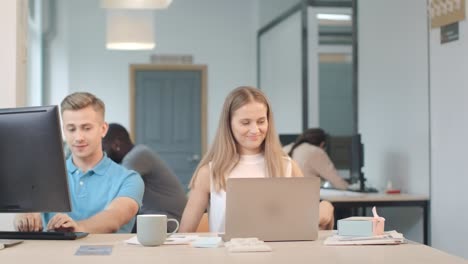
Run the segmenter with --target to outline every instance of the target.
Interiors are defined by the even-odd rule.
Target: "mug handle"
[[[169,236],[177,232],[179,228],[179,222],[175,219],[169,218],[171,219],[167,219],[167,222],[175,222],[176,224],[176,228],[171,233],[167,233],[167,236]]]

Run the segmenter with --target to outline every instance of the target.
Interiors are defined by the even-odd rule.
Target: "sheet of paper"
[[[76,252],[75,255],[79,256],[90,255],[111,255],[113,246],[111,245],[81,245]]]
[[[171,235],[169,238],[168,237],[164,243],[166,245],[174,245],[185,244],[189,244],[199,238],[199,236],[195,235],[178,235],[174,234],[175,235]]]
[[[324,241],[324,245],[375,245],[396,244],[400,244],[406,242],[402,234],[397,232],[393,230],[394,231],[388,231],[384,233],[384,235],[379,236],[363,237],[353,236],[355,237],[333,235],[329,237]]]
[[[193,241],[197,239],[199,237],[196,235],[186,235],[174,234],[167,238],[165,242],[162,244],[167,245],[184,245],[189,244]],[[140,245],[141,245],[138,240],[136,235],[133,237],[125,241],[127,244]]]

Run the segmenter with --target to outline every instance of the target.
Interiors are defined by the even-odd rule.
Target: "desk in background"
[[[330,235],[332,231],[319,231],[319,240],[306,242],[274,242],[268,243],[272,248],[273,252],[245,253],[230,253],[224,248],[192,248],[187,245],[165,245],[158,247],[145,247],[138,245],[129,245],[123,242],[135,234],[124,234],[90,235],[83,239],[72,241],[37,241],[31,240],[25,241],[21,244],[0,251],[0,263],[29,264],[33,263],[62,264],[79,264],[88,263],[111,264],[163,264],[167,263],[180,264],[203,263],[201,264],[240,263],[270,264],[281,263],[340,263],[353,264],[380,263],[384,264],[407,263],[417,264],[422,263],[427,264],[438,263],[468,263],[463,259],[424,245],[415,243],[381,246],[377,245],[369,246],[323,246],[324,239]],[[107,256],[74,256],[80,245],[113,245],[112,255]]]
[[[412,206],[421,207],[423,211],[423,240],[424,244],[428,245],[428,219],[429,197],[424,195],[398,194],[368,193],[362,193],[346,191],[333,190],[321,189],[321,193],[320,198],[331,202],[335,208],[345,208],[349,209],[360,208],[369,208],[374,206],[381,207],[408,207]],[[365,215],[366,210],[363,210],[363,215]]]

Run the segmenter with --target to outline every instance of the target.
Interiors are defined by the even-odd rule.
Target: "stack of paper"
[[[325,245],[376,245],[395,244],[399,244],[404,243],[405,240],[402,234],[397,232],[393,230],[393,231],[384,232],[384,235],[372,236],[345,236],[333,235],[327,238],[324,242]]]

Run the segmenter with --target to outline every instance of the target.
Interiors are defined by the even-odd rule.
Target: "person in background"
[[[225,100],[214,142],[199,164],[192,178],[190,185],[191,190],[188,202],[183,214],[179,232],[191,232],[195,231],[205,210],[209,207],[209,228],[211,232],[224,232],[225,226],[226,184],[226,178],[257,177],[303,177],[302,173],[297,164],[283,152],[275,128],[272,110],[266,97],[261,90],[251,87],[242,86],[235,89],[229,94]],[[327,202],[323,202],[320,207],[320,226],[328,226],[333,222],[333,206]]]
[[[284,151],[294,160],[295,160],[303,172],[305,177],[320,177],[324,180],[330,182],[333,187],[337,189],[347,189],[348,183],[342,178],[338,174],[332,162],[326,152],[324,151],[327,134],[321,128],[311,128],[306,130],[300,135],[297,138],[294,143],[289,144],[283,147]]]
[[[48,230],[97,233],[130,232],[135,223],[135,216],[141,204],[144,190],[144,184],[140,175],[117,164],[105,155],[102,150],[102,139],[107,132],[108,126],[105,120],[105,106],[103,102],[92,94],[84,92],[78,92],[69,95],[62,100],[61,107],[62,123],[66,141],[71,151],[71,155],[66,162],[72,210],[70,213],[43,213],[42,218],[40,213],[19,214],[15,216],[14,224],[16,229],[20,231],[42,231],[44,227]]]
[[[140,210],[139,214],[165,214],[170,218],[174,218],[180,221],[187,199],[183,188],[180,182],[176,176],[159,156],[159,155],[143,144],[134,145],[131,140],[128,132],[121,124],[111,123],[108,131],[106,135],[103,139],[103,149],[111,159],[129,169],[137,171],[142,177],[145,184],[145,189],[143,199],[143,204]],[[168,230],[173,230],[173,227],[168,227]]]

